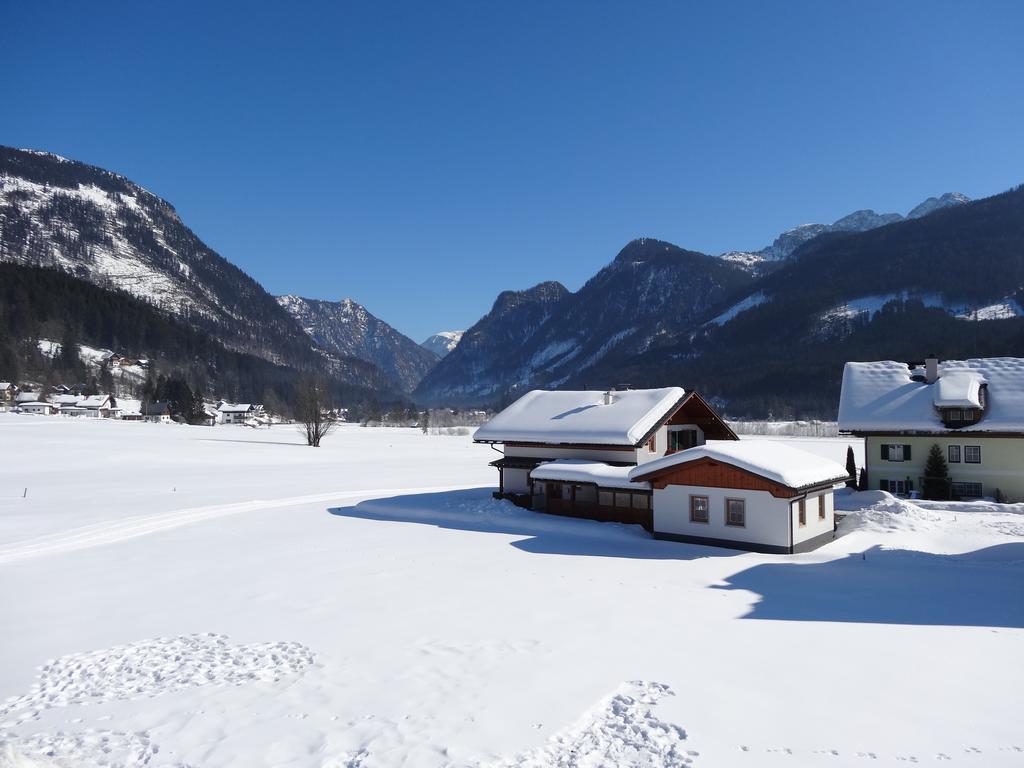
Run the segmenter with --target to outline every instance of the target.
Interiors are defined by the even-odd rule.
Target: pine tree
[[[846,482],[846,487],[856,490],[857,486],[857,468],[853,448],[852,446],[848,446],[846,461],[846,469],[849,476]]]
[[[924,470],[923,488],[924,498],[929,499],[945,500],[949,498],[949,489],[948,466],[942,448],[937,444],[933,444],[930,449]]]
[[[430,415],[429,410],[424,410],[420,415],[420,424],[423,434],[428,434],[430,426]]]

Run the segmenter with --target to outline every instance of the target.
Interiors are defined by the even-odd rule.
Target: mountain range
[[[172,205],[115,173],[45,153],[0,147],[0,258],[23,293],[9,297],[7,326],[53,335],[68,324],[102,338],[82,339],[107,346],[129,337],[139,349],[124,350],[158,359],[168,346],[167,363],[186,367],[216,389],[227,378],[235,389],[247,386],[243,370],[258,381],[281,382],[305,372],[321,372],[363,399],[411,397],[422,405],[496,405],[531,387],[681,384],[699,388],[736,415],[830,415],[843,359],[936,353],[1021,353],[1024,222],[1021,188],[976,202],[954,192],[927,199],[905,215],[859,210],[830,224],[807,224],[785,231],[763,249],[709,256],[652,238],[634,239],[575,293],[550,280],[526,290],[500,292],[491,310],[468,330],[440,332],[418,345],[350,298],[335,301],[273,295],[207,246],[180,220]],[[40,290],[77,296],[75,315],[47,308],[28,323],[15,306],[50,301]],[[105,301],[148,326],[165,328],[157,341],[115,322],[99,323]],[[59,270],[64,282],[45,279],[23,270]],[[199,366],[196,355],[217,358]]]
[[[418,402],[505,403],[528,388],[686,385],[700,389],[731,414],[741,416],[834,416],[842,363],[849,359],[919,359],[931,352],[947,357],[1024,353],[1024,187],[974,202],[954,194],[928,200],[908,217],[859,213],[773,258],[771,269],[755,268],[741,261],[697,253],[654,239],[635,239],[575,294],[557,283],[542,283],[527,291],[500,294],[491,311],[467,332],[457,348],[425,377],[413,395]]]

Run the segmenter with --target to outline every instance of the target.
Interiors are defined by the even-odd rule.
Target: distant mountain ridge
[[[438,355],[424,348],[366,310],[363,306],[348,298],[336,302],[308,299],[292,295],[276,297],[278,302],[295,319],[319,347],[340,356],[353,356],[373,363],[396,381],[404,391],[411,391],[429,370],[440,360]]]
[[[557,387],[568,381],[580,381],[598,363],[648,348],[664,336],[678,333],[726,297],[748,285],[754,278],[739,266],[717,258],[685,250],[657,239],[643,238],[631,242],[575,294],[557,282],[542,283],[527,291],[501,293],[490,312],[468,331],[454,351],[423,379],[413,396],[427,403],[457,402],[471,404],[485,403],[506,393],[538,385]]]
[[[842,217],[831,224],[803,224],[785,231],[776,238],[771,245],[754,252],[740,251],[731,251],[721,254],[722,258],[755,270],[767,262],[777,262],[787,259],[804,244],[823,234],[834,232],[863,232],[907,219],[919,218],[940,209],[970,202],[970,198],[960,193],[946,193],[938,197],[930,197],[913,208],[905,217],[897,213],[878,213],[870,209],[861,209]]]

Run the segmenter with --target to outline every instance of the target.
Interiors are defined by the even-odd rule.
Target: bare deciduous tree
[[[297,387],[295,409],[296,419],[300,426],[300,433],[304,434],[308,446],[319,447],[321,440],[337,427],[338,421],[337,411],[331,407],[326,382],[321,378],[308,377],[301,380]]]

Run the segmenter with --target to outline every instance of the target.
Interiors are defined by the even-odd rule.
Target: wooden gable
[[[670,426],[675,425],[696,425],[704,432],[706,440],[735,440],[739,438],[717,413],[714,408],[695,391],[690,391],[665,423]]]
[[[648,480],[654,489],[662,490],[671,485],[680,485],[761,491],[766,491],[776,498],[790,498],[798,495],[798,491],[752,472],[706,456],[695,460],[666,468],[650,476],[639,476],[637,480]]]

